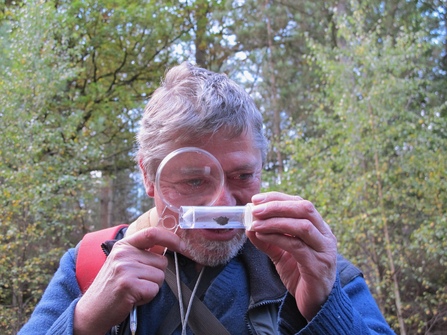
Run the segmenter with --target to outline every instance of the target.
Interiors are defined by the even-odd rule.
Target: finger
[[[173,251],[182,253],[186,248],[185,244],[177,235],[172,232],[160,228],[156,228],[152,227],[141,230],[125,239],[121,240],[123,243],[127,243],[141,250],[145,250],[153,248],[155,246],[161,246]],[[164,248],[154,248],[154,252],[161,253]]]
[[[283,256],[288,253],[297,261],[301,263],[307,263],[309,260],[314,258],[310,256],[315,253],[311,248],[298,238],[279,234],[265,234],[255,233],[256,241],[255,246],[262,248],[261,252],[262,251],[268,255],[276,265],[280,261]]]
[[[299,196],[291,195],[289,195],[284,193],[274,191],[270,192],[269,192],[257,194],[252,197],[252,203],[256,205],[257,205],[268,202],[277,200],[278,201],[299,201],[304,199]]]
[[[112,262],[116,268],[120,269],[120,266],[124,268],[124,275],[128,271],[133,270],[137,270],[141,268],[140,264],[141,265],[150,266],[160,269],[164,270],[167,265],[167,259],[161,255],[150,251],[150,252],[136,248],[128,244],[116,243],[106,262]]]
[[[117,242],[113,248],[112,251],[106,261],[106,264],[115,270],[113,272],[115,276],[129,277],[129,273],[134,277],[141,277],[141,275],[134,275],[139,273],[139,271],[145,271],[150,267],[159,269],[164,271],[168,263],[166,258],[161,255],[136,248],[128,243],[121,243]],[[102,267],[106,270],[107,266]]]
[[[330,234],[331,232],[330,228],[324,221],[319,213],[315,208],[312,203],[306,200],[273,200],[254,206],[252,212],[255,218],[263,220],[275,217],[285,217],[299,219],[306,219],[312,222],[319,231],[324,234]],[[267,195],[268,200],[272,198]],[[290,198],[292,196],[283,195]]]
[[[261,243],[268,245],[268,254],[273,260],[278,250],[281,250],[284,254],[284,251],[292,255],[299,263],[304,264],[315,257],[312,256],[321,252],[316,251],[307,245],[304,241],[297,237],[279,234],[265,234],[255,233],[257,240]]]
[[[276,265],[283,260],[285,255],[291,255],[295,261],[306,268],[317,270],[320,267],[317,265],[323,262],[329,266],[327,267],[332,267],[335,262],[336,256],[336,247],[335,245],[322,252],[317,252],[311,248],[299,238],[280,234],[262,234],[253,232],[254,236],[249,238],[253,244],[259,249],[268,255]]]
[[[135,271],[134,279],[135,283],[134,282],[135,287],[139,288],[140,287],[138,283],[147,283],[151,282],[156,284],[160,287],[161,287],[164,281],[165,277],[165,267],[159,268],[155,267],[151,266],[153,267],[140,268],[139,271]]]
[[[246,231],[247,236],[255,247],[266,254],[272,259],[275,259],[283,250],[274,245],[259,239],[258,236],[263,235],[261,234],[257,234],[256,232],[252,231]]]
[[[156,245],[148,250],[159,255],[163,255],[164,256],[166,252],[167,249],[168,248],[163,246],[157,245]]]
[[[136,285],[138,285],[140,292],[139,291],[139,296],[134,303],[138,306],[140,306],[148,303],[153,300],[160,290],[161,284],[152,281],[140,280],[142,281],[136,283]]]
[[[320,252],[325,250],[328,244],[328,240],[309,220],[303,219],[277,218],[271,218],[271,219],[255,221],[252,227],[253,231],[264,234],[277,234],[286,235],[291,237],[298,238],[303,242],[313,249]]]
[[[120,295],[122,299],[127,299],[127,303],[130,304],[145,302],[152,300],[158,292],[163,283],[165,277],[164,272],[164,268],[159,268],[155,266],[146,266],[140,267],[126,265],[121,266],[115,264],[114,271],[113,289],[116,295]]]

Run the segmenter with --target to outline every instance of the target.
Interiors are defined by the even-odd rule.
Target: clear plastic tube
[[[253,204],[250,203],[245,206],[181,206],[179,216],[179,226],[183,229],[245,229],[250,230],[253,220],[252,211]]]

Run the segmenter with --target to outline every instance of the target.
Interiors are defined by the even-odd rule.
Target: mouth
[[[210,229],[208,230],[214,233],[218,233],[219,234],[227,232],[234,230],[235,229]]]
[[[225,229],[203,229],[198,232],[201,235],[205,238],[209,240],[224,241],[228,241],[234,238],[238,233],[239,229],[232,229],[227,228]]]

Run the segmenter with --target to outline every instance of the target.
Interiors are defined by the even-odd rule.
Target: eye
[[[186,181],[186,185],[187,184],[193,187],[198,187],[202,185],[203,183],[203,179],[197,178],[193,179],[191,179]]]
[[[253,177],[253,173],[242,173],[244,174],[240,174],[234,179],[245,181],[243,180],[247,180]]]

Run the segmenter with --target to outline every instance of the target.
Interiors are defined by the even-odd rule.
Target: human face
[[[201,148],[212,154],[220,163],[224,172],[225,183],[222,192],[214,205],[219,206],[243,206],[250,202],[253,195],[260,192],[262,163],[261,153],[259,149],[254,148],[251,132],[244,133],[235,138],[228,139],[223,129],[222,130],[213,135],[200,140],[186,143],[182,146],[192,146]],[[185,230],[179,229],[177,233],[185,242],[188,247],[184,255],[203,265],[213,266],[227,262],[236,255],[245,240],[245,231],[241,229],[201,229]],[[165,205],[154,189],[154,196],[158,214],[161,215]]]

